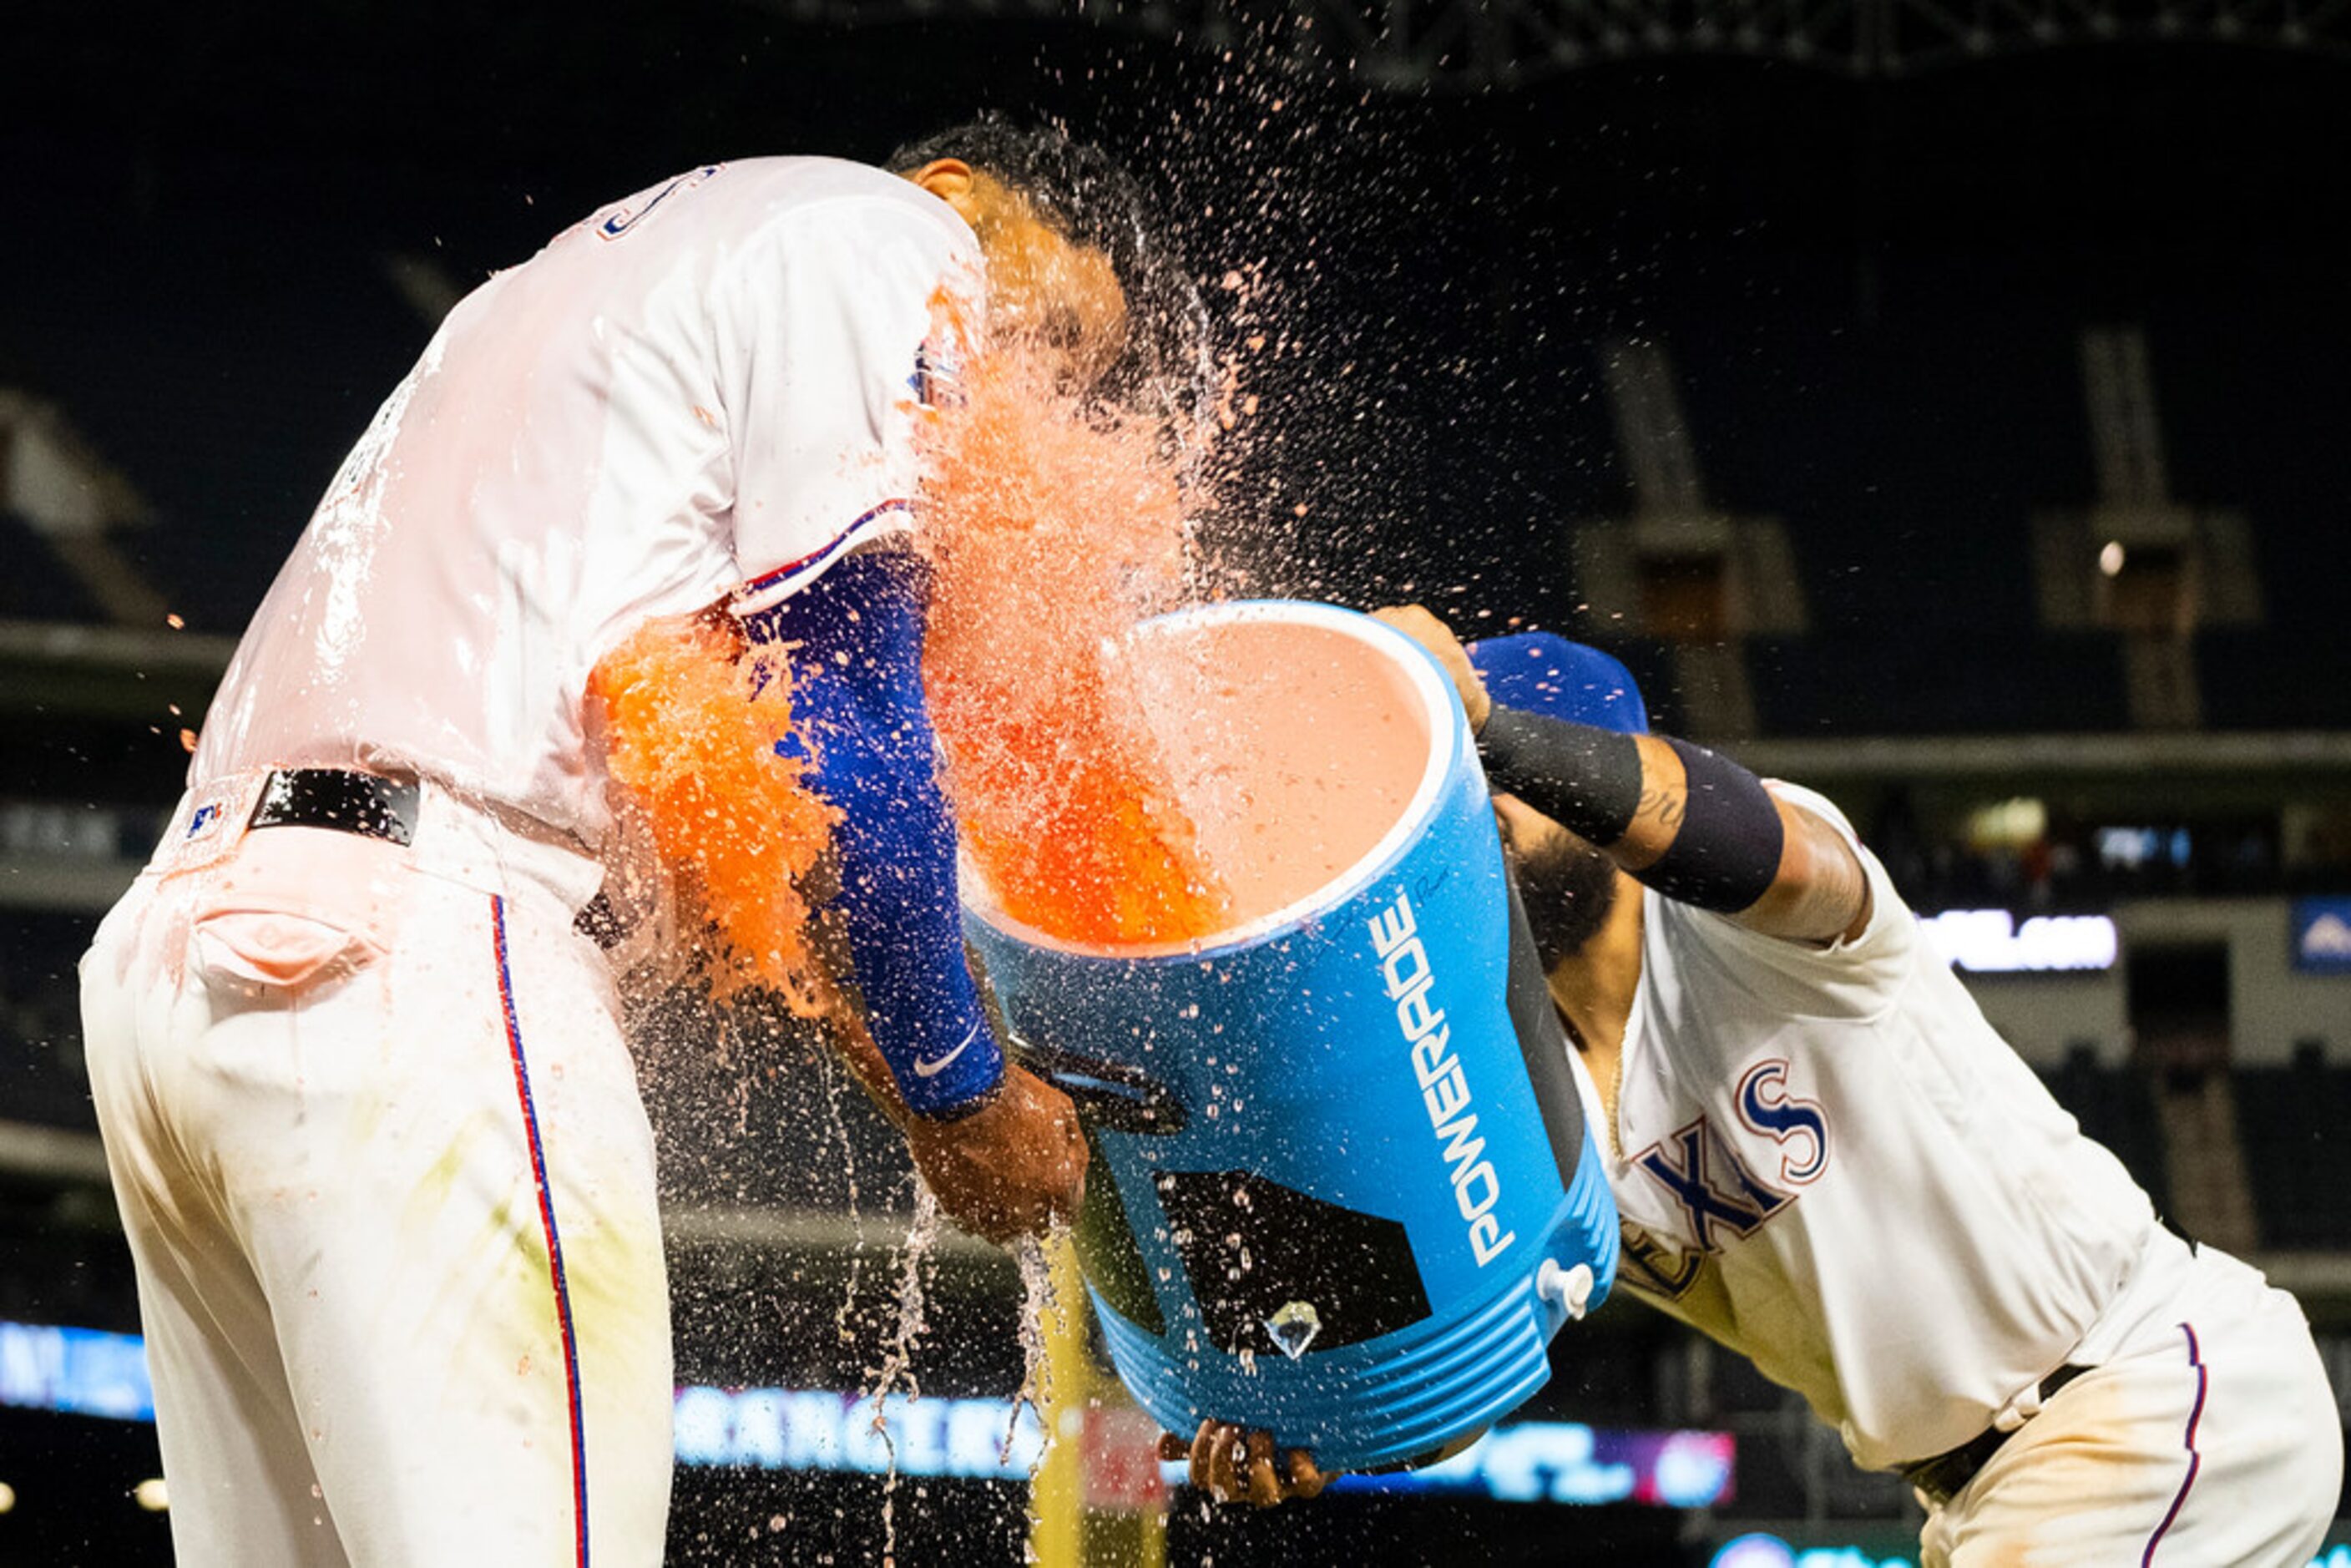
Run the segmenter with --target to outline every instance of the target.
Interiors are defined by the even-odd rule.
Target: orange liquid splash
[[[1230,896],[1199,855],[1192,830],[1138,717],[1132,680],[1113,652],[1136,622],[1181,601],[1187,567],[1186,499],[1173,460],[1145,421],[1081,410],[1040,359],[1009,348],[974,360],[961,404],[926,414],[922,546],[935,570],[925,679],[966,849],[1008,915],[1063,939],[1112,945],[1205,937],[1226,924]],[[687,916],[713,937],[696,967],[718,1000],[754,986],[774,990],[801,1017],[824,1016],[834,997],[815,949],[810,890],[841,813],[805,785],[805,767],[773,749],[792,727],[789,648],[746,651],[734,629],[709,616],[649,621],[599,663],[590,678],[616,802],[630,834],[651,842]]]
[[[622,811],[645,834],[718,940],[701,966],[713,995],[723,1000],[753,985],[775,990],[801,1017],[822,1016],[831,995],[811,943],[808,879],[828,851],[839,811],[803,785],[804,765],[773,750],[792,727],[789,664],[771,650],[746,651],[732,629],[703,617],[648,621],[599,663],[588,685],[591,699],[601,706],[609,769]]]
[[[1010,346],[979,356],[969,368],[961,404],[943,409],[928,425],[922,537],[935,570],[925,680],[967,851],[1008,915],[1037,929],[1071,941],[1123,944],[1204,937],[1223,925],[1229,899],[1197,852],[1189,822],[1155,758],[1115,651],[1136,622],[1179,601],[1186,567],[1186,496],[1156,431],[1142,419],[1080,408],[1041,358]]]

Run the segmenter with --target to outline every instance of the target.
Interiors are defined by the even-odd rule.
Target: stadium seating
[[[2062,1065],[2045,1074],[2048,1087],[2087,1134],[2115,1153],[2136,1180],[2152,1196],[2159,1214],[2168,1212],[2169,1205],[2163,1142],[2150,1083],[2143,1072],[2134,1068],[2109,1069],[2100,1066],[2092,1047],[2076,1044]]]
[[[2340,1198],[2351,1186],[2351,1067],[2328,1064],[2314,1042],[2304,1046],[2292,1065],[2281,1068],[2239,1068],[2234,1078],[2241,1141],[2266,1246],[2277,1249],[2351,1248],[2351,1219]]]
[[[96,1126],[81,1053],[76,961],[88,944],[94,922],[77,915],[12,913],[0,925],[0,1118],[86,1130]]]
[[[60,565],[47,542],[24,517],[0,507],[0,618],[90,622],[99,618],[97,606],[76,579]]]

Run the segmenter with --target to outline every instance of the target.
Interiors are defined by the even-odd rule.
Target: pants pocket
[[[251,994],[287,993],[346,978],[391,951],[406,886],[404,849],[378,841],[327,830],[277,827],[247,833],[231,858],[202,873],[207,880],[191,910],[190,960],[207,983]]]
[[[222,912],[199,918],[192,927],[194,967],[208,984],[248,991],[293,991],[313,983],[348,977],[380,955],[381,950],[370,937],[312,916],[285,912]]]

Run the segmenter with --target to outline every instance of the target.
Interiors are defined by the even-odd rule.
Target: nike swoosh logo
[[[918,1078],[928,1079],[935,1076],[955,1061],[968,1047],[977,1037],[977,1025],[956,1048],[936,1059],[929,1061],[917,1060],[912,1068]]]

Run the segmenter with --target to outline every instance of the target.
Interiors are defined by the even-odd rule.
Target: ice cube
[[[1292,1301],[1283,1305],[1265,1321],[1265,1327],[1277,1346],[1287,1357],[1294,1361],[1305,1354],[1322,1327],[1317,1310],[1310,1302]]]

